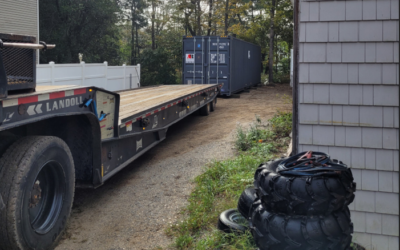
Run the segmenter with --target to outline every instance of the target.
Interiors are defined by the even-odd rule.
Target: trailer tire
[[[216,107],[217,101],[217,97],[215,97],[215,98],[210,104],[210,111],[213,112],[214,112]]]
[[[246,188],[242,193],[239,199],[237,208],[238,210],[242,215],[244,217],[247,219],[250,217],[249,211],[251,206],[257,198],[256,189],[255,191],[254,187],[248,187],[250,188]]]
[[[201,108],[200,109],[200,114],[203,116],[208,116],[210,112],[210,105],[211,107],[210,103],[207,103],[206,105]]]
[[[280,163],[287,158],[278,158],[274,160],[269,161],[260,165],[255,172],[254,178],[255,182],[255,185],[258,186],[258,184],[260,181],[261,174],[260,176],[261,171],[266,170],[271,172],[276,173],[276,170],[279,164]]]
[[[247,227],[242,224],[248,223],[247,222],[247,221],[241,214],[237,209],[228,209],[221,213],[219,217],[218,224],[218,229],[225,232],[226,233],[239,233],[237,234],[243,233],[248,229]]]
[[[0,213],[0,234],[1,244],[0,249],[53,249],[61,238],[71,211],[74,194],[75,175],[73,158],[67,144],[59,138],[48,136],[28,136],[20,139],[11,145],[0,160],[0,167],[3,173],[0,177],[0,191],[5,207]]]
[[[351,243],[353,230],[353,225],[350,219],[350,213],[349,209],[326,216],[290,216],[279,214],[270,213],[257,201],[252,209],[252,214],[250,222],[250,229],[257,246],[262,250],[305,249],[343,250],[348,249]]]

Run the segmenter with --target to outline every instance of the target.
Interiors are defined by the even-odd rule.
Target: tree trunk
[[[134,26],[135,28],[134,16],[134,12],[133,5],[132,3],[131,10],[132,15],[131,18],[131,65],[135,65],[136,64],[135,61],[136,54],[135,43]]]
[[[152,10],[151,27],[151,32],[152,46],[152,50],[155,50],[155,30],[154,26],[155,20],[155,1],[153,0],[152,3]]]
[[[198,28],[197,35],[199,35],[200,37],[201,33],[201,13],[202,15],[201,11],[200,0],[196,0],[197,4],[196,2],[197,6],[197,30]]]
[[[228,34],[228,18],[229,14],[228,16],[229,4],[229,0],[226,0],[225,13],[225,18],[224,22],[225,20],[224,35],[227,36]]]
[[[137,23],[135,24],[136,28],[136,44],[137,54],[137,58],[141,57],[140,56],[139,45],[138,30],[138,25]],[[136,64],[136,59],[135,62]]]
[[[212,14],[213,0],[209,0],[209,14],[208,27],[207,36],[210,36],[211,32],[212,22]]]
[[[275,0],[272,0],[272,5],[270,11],[271,22],[270,25],[270,44],[268,59],[269,57],[269,83],[273,83],[273,70],[274,44],[274,23],[275,5]]]

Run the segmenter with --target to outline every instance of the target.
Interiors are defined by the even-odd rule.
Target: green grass
[[[203,174],[195,178],[196,187],[191,194],[189,200],[189,205],[182,211],[186,219],[179,224],[172,226],[167,230],[167,234],[175,239],[173,247],[179,249],[255,249],[256,247],[250,233],[242,235],[233,235],[222,233],[216,227],[219,214],[223,211],[232,208],[236,208],[238,199],[243,190],[253,184],[253,177],[255,169],[262,163],[274,158],[281,152],[285,150],[289,140],[289,134],[291,130],[291,113],[278,112],[268,123],[264,124],[258,116],[255,121],[248,130],[240,126],[237,129],[236,140],[235,144],[239,154],[236,158],[223,161],[215,162],[209,165]]]

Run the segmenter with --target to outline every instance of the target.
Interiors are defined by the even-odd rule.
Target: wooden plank
[[[138,90],[126,91],[125,90],[123,96],[120,92],[120,120],[124,119],[135,114],[138,114],[147,110],[173,101],[174,100],[208,88],[216,85],[206,84],[202,84],[200,85],[172,85],[162,86],[154,88],[145,88]]]

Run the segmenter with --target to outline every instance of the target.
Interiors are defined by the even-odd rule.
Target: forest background
[[[181,84],[182,66],[182,36],[219,36],[236,34],[237,38],[259,45],[263,55],[263,73],[272,68],[274,73],[269,75],[269,82],[289,82],[290,50],[293,45],[293,7],[290,0],[139,0],[39,0],[39,6],[40,40],[57,45],[55,49],[40,53],[40,63],[48,63],[52,60],[56,63],[79,63],[79,53],[83,53],[83,60],[87,63],[100,63],[107,61],[109,65],[130,65],[141,64],[141,85],[174,84]],[[269,55],[273,55],[273,59],[268,60]]]

